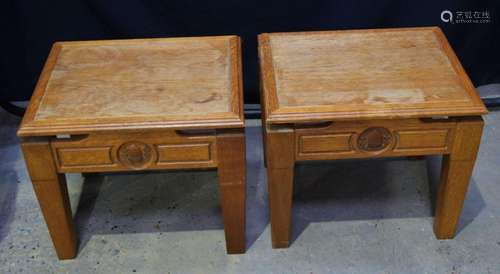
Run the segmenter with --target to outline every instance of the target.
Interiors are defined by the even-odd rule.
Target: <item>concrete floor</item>
[[[219,209],[216,171],[209,171],[100,175],[83,180],[79,174],[69,174],[68,182],[80,240],[78,256],[76,260],[58,261],[27,175],[15,132],[19,122],[17,118],[0,110],[0,273],[269,273],[500,273],[500,112],[492,112],[486,119],[486,126],[480,152],[463,211],[458,234],[454,240],[440,241],[435,239],[432,229],[432,198],[439,173],[440,157],[432,157],[422,160],[395,159],[322,162],[297,165],[293,218],[293,240],[289,249],[271,249],[265,169],[262,162],[261,134],[258,121],[249,121],[247,131],[248,194],[247,207],[247,253],[243,255],[226,255],[222,222]]]

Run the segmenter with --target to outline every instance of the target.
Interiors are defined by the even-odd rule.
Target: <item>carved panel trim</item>
[[[419,119],[407,119],[403,120],[388,120],[334,122],[329,127],[296,127],[296,160],[319,160],[399,156],[410,156],[427,155],[448,154],[455,134],[456,122],[453,120],[439,121]],[[348,139],[350,144],[345,144]]]
[[[211,160],[211,147],[210,143],[204,143],[198,144],[194,143],[192,144],[173,144],[159,145],[157,146],[158,152],[158,164],[182,162],[205,162]]]
[[[137,141],[131,141],[125,143],[121,145],[118,149],[117,155],[118,159],[123,165],[132,169],[143,169],[149,166],[153,162],[156,157],[156,152],[152,146],[148,144]]]
[[[299,147],[300,153],[326,153],[333,152],[337,153],[348,152],[352,152],[351,139],[354,133],[332,133],[334,134],[329,134],[313,136],[299,136],[299,143],[300,141]]]
[[[393,135],[388,129],[381,127],[372,127],[366,129],[360,133],[357,139],[357,146],[361,151],[372,152],[376,152],[381,151],[387,148],[391,143],[393,139]]]
[[[111,166],[114,164],[111,155],[112,147],[85,147],[81,148],[56,148],[56,156],[58,163],[61,167],[76,167],[99,166]]]
[[[397,138],[397,143],[393,151],[407,151],[428,150],[430,149],[448,151],[448,144],[450,141],[450,129],[428,129],[426,130],[401,130],[396,132]]]

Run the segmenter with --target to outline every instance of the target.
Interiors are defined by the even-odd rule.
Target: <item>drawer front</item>
[[[456,123],[452,121],[440,121],[409,119],[410,120],[386,121],[346,122],[335,123],[319,128],[297,126],[296,131],[296,160],[314,160],[348,158],[384,157],[441,154],[448,154]]]
[[[51,145],[59,172],[93,172],[139,170],[155,169],[204,168],[217,167],[215,140],[215,135],[208,133],[200,135],[187,135],[179,134],[174,131],[143,134],[138,133],[128,134],[95,134],[67,139],[56,139],[51,142]]]

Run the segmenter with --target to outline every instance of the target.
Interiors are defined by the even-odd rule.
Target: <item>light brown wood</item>
[[[424,150],[428,148],[442,148],[447,149],[450,138],[450,130],[446,129],[431,129],[426,131],[420,130],[412,130],[402,131],[398,132],[399,137],[398,139],[399,141],[396,149],[400,150],[410,150],[419,149]]]
[[[244,129],[239,130],[217,130],[217,137],[218,172],[223,218],[224,222],[227,252],[230,254],[245,253],[245,231],[246,193],[246,169],[245,140]]]
[[[271,226],[271,235],[273,248],[285,248],[289,246],[291,227],[291,215],[292,203],[295,156],[295,139],[293,130],[285,128],[267,128],[266,132],[267,178],[269,197],[269,203]]]
[[[202,144],[195,144],[165,145],[158,145],[158,163],[171,163],[194,162],[206,162],[211,160],[211,143],[204,143]]]
[[[336,153],[351,152],[352,148],[350,143],[353,133],[331,133],[333,134],[319,135],[306,135],[299,137],[299,146],[300,150],[299,153]]]
[[[22,142],[22,148],[27,168],[41,209],[58,256],[61,259],[70,259],[76,257],[77,247],[77,241],[67,189],[66,182],[64,174],[58,174],[56,170],[55,164],[48,140],[39,139],[41,140],[33,140]]]
[[[438,239],[450,239],[454,237],[459,219],[472,173],[480,144],[483,126],[483,120],[479,117],[463,119],[457,123],[457,127],[452,149],[450,154],[443,157],[443,164],[441,178],[437,198],[434,227],[435,234]]]
[[[441,239],[453,238],[475,159],[481,135],[482,121],[480,115],[487,113],[486,109],[441,30],[437,27],[420,28],[382,29],[263,34],[259,36],[260,81],[263,113],[262,120],[268,178],[273,248],[289,246],[294,162],[299,161],[405,156],[444,155],[443,171],[439,193],[434,227],[436,236]]]
[[[397,118],[419,118],[443,115],[452,116],[481,115],[487,112],[471,83],[440,29],[435,27],[429,28],[412,28],[286,33],[262,34],[259,38],[259,46],[264,103],[266,110],[265,114],[267,123],[278,123]]]
[[[120,40],[73,42],[57,42],[53,47],[38,83],[18,134],[22,136],[86,133],[120,129],[238,127],[243,126],[240,44],[239,38],[235,36]]]
[[[112,155],[111,151],[111,147],[82,147],[78,148],[64,148],[56,149],[55,153],[55,157],[58,159],[57,164],[59,171],[67,167],[94,166],[109,166],[113,165]]]
[[[56,43],[53,47],[41,75],[18,133],[23,138],[23,149],[31,178],[57,252],[61,260],[76,257],[76,235],[74,231],[63,173],[83,173],[202,168],[218,168],[222,208],[225,227],[227,253],[245,253],[245,151],[240,39],[235,36],[206,37],[69,42]],[[30,138],[44,141],[33,142]]]
[[[212,168],[217,166],[217,154],[215,142],[216,137],[214,133],[203,132],[199,134],[195,133],[191,134],[182,133],[172,130],[159,130],[151,132],[97,133],[86,136],[75,137],[71,139],[53,139],[51,145],[59,172],[93,172],[116,171],[126,171],[132,169],[151,170],[158,169]],[[128,159],[133,157],[134,147],[126,147],[126,144],[142,144],[150,153],[137,161],[134,166]]]
[[[440,154],[445,154],[450,152],[450,143],[453,137],[456,124],[456,119],[437,120],[427,119],[398,119],[394,120],[371,120],[351,122],[347,121],[331,123],[326,126],[315,127],[298,125],[295,127],[296,135],[296,160],[316,160],[382,157],[427,155]],[[389,138],[386,146],[380,149],[367,150],[360,145],[360,140],[364,131],[379,128],[387,129]]]

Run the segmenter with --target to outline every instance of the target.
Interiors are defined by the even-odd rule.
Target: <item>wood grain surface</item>
[[[64,42],[56,43],[52,49],[40,77],[18,133],[21,137],[24,156],[30,176],[56,250],[60,259],[75,258],[77,250],[77,238],[70,209],[64,174],[70,172],[82,173],[204,168],[218,168],[227,253],[245,253],[245,202],[246,188],[245,145],[241,65],[241,50],[240,39],[236,36],[208,37]]]
[[[37,140],[27,140],[23,142],[21,146],[26,162],[26,167],[31,178],[32,184],[45,220],[57,254],[60,259],[70,259],[75,257],[77,253],[77,235],[73,219],[67,188],[66,180],[64,174],[57,173],[55,161],[53,157],[48,139],[39,139]]]
[[[449,154],[458,118],[453,118],[442,120],[428,119],[406,119],[384,120],[349,121],[336,122],[319,127],[295,126],[295,132],[296,160],[318,160],[360,158],[386,157]],[[374,137],[375,149],[368,149],[361,144],[363,134],[375,129],[387,133],[385,145],[378,147],[377,142],[385,142]]]
[[[457,125],[455,137],[451,149],[451,154],[443,156],[443,162],[440,182],[437,193],[437,198],[435,212],[434,230],[435,234],[438,239],[452,239],[455,235],[471,177],[480,145],[484,122],[481,117],[468,117],[461,120]]]
[[[70,139],[54,139],[50,142],[58,172],[64,173],[73,172],[104,172],[138,170],[154,170],[200,168],[212,168],[217,166],[216,139],[215,133],[187,134],[172,130],[156,131],[151,132],[96,133],[85,136],[76,136]]]
[[[429,117],[440,115],[456,116],[469,115],[479,115],[487,112],[468,77],[440,29],[435,27],[421,28],[385,29],[263,34],[259,37],[259,45],[264,104],[268,123],[283,123],[309,121],[390,118]]]
[[[181,128],[238,127],[243,126],[240,50],[240,39],[235,36],[120,40],[69,42],[60,42],[55,44],[45,66],[18,134],[22,136],[62,134],[63,133],[86,133],[106,130],[148,128]]]
[[[291,227],[293,187],[295,159],[295,133],[293,129],[283,128],[272,128],[266,125],[266,136],[265,134],[266,150],[265,154],[267,165],[267,179],[269,198],[269,204],[271,228],[271,238],[273,248],[285,248],[289,246],[290,240]]]
[[[217,140],[218,168],[219,188],[221,199],[221,205],[225,230],[226,248],[228,254],[238,254],[245,253],[246,201],[246,164],[245,141],[245,134],[244,129],[224,129],[216,131]]]
[[[271,232],[273,248],[289,247],[290,240],[294,165],[296,161],[329,160],[351,158],[364,158],[429,155],[444,155],[443,167],[436,205],[435,234],[438,239],[448,239],[454,237],[481,138],[483,123],[480,115],[488,112],[441,30],[435,27],[417,28],[360,30],[261,34],[259,38],[260,81],[263,113],[262,119],[268,180]]]

